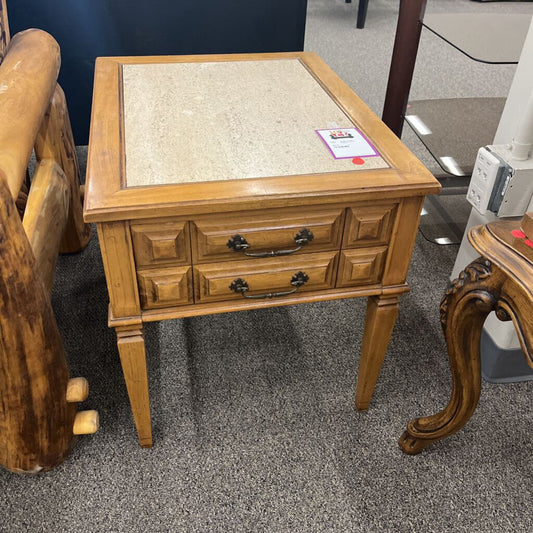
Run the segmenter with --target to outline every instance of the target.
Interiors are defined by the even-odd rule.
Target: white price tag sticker
[[[330,151],[335,159],[343,159],[359,157],[375,157],[380,155],[373,145],[370,142],[358,129],[353,128],[343,128],[315,130]]]

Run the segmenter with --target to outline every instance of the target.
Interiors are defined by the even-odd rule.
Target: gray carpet
[[[457,246],[437,246],[418,236],[409,277],[411,292],[402,298],[398,321],[369,412],[358,413],[352,404],[365,309],[365,300],[348,300],[204,317],[148,325],[146,334],[155,446],[143,451],[137,443],[113,334],[107,327],[107,294],[96,234],[84,253],[59,258],[53,301],[73,374],[88,377],[92,394],[82,407],[98,409],[102,427],[96,435],[82,437],[65,463],[50,473],[32,477],[17,476],[0,470],[0,532],[304,532],[315,531],[468,532],[533,531],[532,491],[533,469],[532,409],[533,382],[499,385],[484,383],[480,404],[469,424],[460,433],[414,457],[403,455],[396,443],[409,417],[433,413],[445,404],[450,394],[449,368],[438,318],[438,305],[454,262]],[[307,47],[318,52],[378,111],[382,102],[398,1],[371,0],[365,30],[355,30],[356,2],[346,5],[343,0],[309,0]],[[422,97],[486,94],[505,95],[510,67],[494,87],[481,81],[471,64],[459,66],[446,91],[438,67],[426,64],[425,36],[414,89]],[[527,4],[479,4],[465,0],[430,0],[428,10],[531,9]],[[422,150],[410,136],[405,141],[422,157]],[[456,80],[468,79],[468,90]]]

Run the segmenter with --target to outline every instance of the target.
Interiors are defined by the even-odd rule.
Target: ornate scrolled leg
[[[399,441],[399,445],[405,453],[416,454],[423,450],[430,443],[444,438],[460,430],[471,417],[477,405],[480,394],[481,383],[480,366],[480,341],[483,324],[488,314],[495,308],[499,298],[504,276],[500,270],[485,259],[480,258],[470,264],[451,285],[441,303],[441,321],[447,345],[453,380],[453,389],[451,398],[446,408],[437,414],[416,419],[409,422]]]

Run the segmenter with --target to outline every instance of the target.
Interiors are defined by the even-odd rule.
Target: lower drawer
[[[337,258],[338,254],[334,252],[324,252],[277,259],[259,260],[248,262],[237,261],[198,265],[194,267],[195,287],[195,302],[207,302],[242,299],[247,298],[273,298],[285,295],[291,292],[307,292],[333,288],[335,284]]]
[[[144,270],[138,272],[138,282],[142,309],[154,309],[188,304],[193,302],[192,291],[192,270],[190,266],[183,267],[174,267],[162,269]]]

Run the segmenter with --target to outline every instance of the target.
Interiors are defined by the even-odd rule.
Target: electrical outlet
[[[497,179],[501,174],[505,168],[505,164],[485,147],[479,149],[467,194],[467,199],[482,215],[487,212],[493,189]]]
[[[493,145],[488,147],[493,155],[497,157],[506,164],[506,168],[497,181],[489,207],[491,211],[497,213],[497,217],[508,217],[521,216],[528,210],[528,206],[533,202],[533,158],[522,160],[515,159],[510,145]]]

